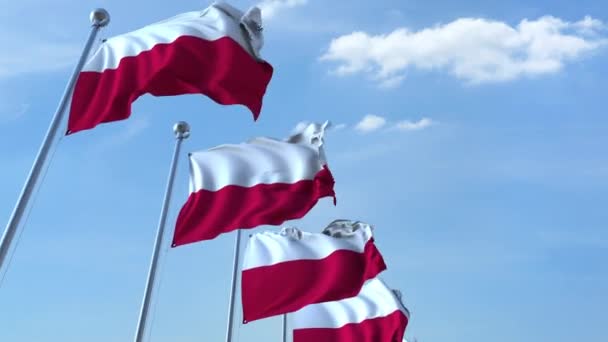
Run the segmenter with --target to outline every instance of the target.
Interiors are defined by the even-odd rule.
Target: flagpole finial
[[[183,121],[178,121],[173,127],[173,129],[177,139],[185,139],[189,137],[190,133],[190,127],[188,123]]]
[[[91,22],[94,26],[103,27],[107,25],[110,21],[110,16],[108,11],[102,8],[97,8],[91,12],[90,17]]]

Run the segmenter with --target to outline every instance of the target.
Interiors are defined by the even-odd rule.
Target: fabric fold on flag
[[[296,228],[285,228],[279,232],[266,232],[255,234],[250,238],[246,248],[242,270],[241,292],[244,323],[268,317],[296,311],[310,304],[349,298],[357,295],[365,281],[375,277],[387,268],[383,258],[374,243],[371,225],[359,221],[335,220],[321,233],[303,232]]]
[[[400,297],[379,278],[374,278],[365,283],[360,292],[356,297],[341,300],[310,305],[294,313],[292,317],[293,325],[293,342],[404,342],[405,331],[411,314],[403,304]]]
[[[324,148],[324,134],[329,122],[323,124],[311,123],[285,140],[260,137],[241,144],[228,144],[190,154],[190,195],[178,215],[172,247],[215,238],[220,234],[239,229],[253,228],[262,225],[279,225],[288,220],[302,218],[322,197],[334,197],[335,205],[334,179],[325,159]]]
[[[263,97],[273,74],[273,67],[262,59],[260,53],[263,43],[261,12],[256,6],[244,13],[226,3],[216,2],[204,10],[185,13],[144,27],[138,30],[107,39],[86,63],[79,75],[72,94],[67,135],[93,128],[99,124],[126,119],[130,116],[132,103],[142,95],[169,96],[188,94],[204,94],[219,104],[228,105],[238,104],[246,106],[257,120],[261,110]]]

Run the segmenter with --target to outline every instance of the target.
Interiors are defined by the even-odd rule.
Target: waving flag
[[[242,274],[242,298],[244,323],[272,316],[296,311],[310,304],[336,300],[356,296],[366,280],[373,278],[387,268],[373,241],[372,228],[368,224],[344,220],[338,220],[331,223],[324,233],[307,233],[294,228],[283,229],[280,233],[266,232],[253,235],[250,239],[245,252]]]
[[[409,319],[409,312],[403,305],[397,294],[387,287],[382,280],[376,278],[367,282],[356,297],[330,302],[310,305],[293,314],[293,342],[402,342]]]
[[[190,155],[190,196],[178,215],[172,247],[199,241],[212,239],[220,234],[242,228],[251,228],[261,225],[279,225],[286,221],[303,217],[323,197],[334,196],[334,180],[325,160],[323,148],[323,136],[328,123],[308,125],[287,140],[280,140],[268,138],[256,138],[248,142],[236,145],[222,145],[206,151],[195,152]]]
[[[127,119],[131,113],[131,104],[140,96],[147,93],[157,96],[169,96],[187,94],[204,94],[221,105],[241,104],[250,109],[256,120],[261,110],[263,97],[273,72],[272,66],[261,59],[260,50],[263,44],[260,10],[255,6],[245,14],[225,3],[214,3],[205,10],[183,13],[172,18],[106,40],[85,65],[74,87],[68,124],[68,134],[92,128],[101,123]]]

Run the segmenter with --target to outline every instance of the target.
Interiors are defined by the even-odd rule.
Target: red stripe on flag
[[[351,323],[339,328],[318,328],[296,329],[293,332],[293,341],[296,342],[402,342],[408,322],[407,317],[400,311],[396,311],[387,316],[370,319],[365,320],[359,323]]]
[[[222,105],[242,104],[251,110],[256,120],[261,110],[262,100],[273,73],[273,67],[266,62],[258,62],[232,38],[226,37],[211,41],[191,36],[183,36],[168,44],[157,44],[153,48],[138,55],[122,58],[118,68],[105,70],[101,72],[81,72],[75,85],[68,124],[68,134],[92,128],[99,124],[126,119],[130,116],[132,103],[143,94],[149,93],[155,96],[170,96],[186,94],[203,94]]]
[[[186,203],[182,208],[178,216],[172,246],[174,247],[186,244],[216,238],[219,234],[239,229],[244,229],[256,227],[260,225],[279,225],[288,220],[301,218],[317,203],[320,198],[333,196],[335,202],[334,183],[333,176],[328,168],[324,167],[312,180],[304,180],[291,184],[282,183],[266,184],[260,184],[250,187],[230,185],[216,191],[201,190],[190,195]]]
[[[278,264],[253,268],[242,271],[242,298],[244,323],[259,319],[296,311],[307,305],[312,304],[339,300],[356,296],[360,291],[366,280],[374,278],[387,267],[380,253],[371,239],[366,243],[363,253],[347,250],[337,250],[325,258],[316,260],[298,260],[283,262]]]

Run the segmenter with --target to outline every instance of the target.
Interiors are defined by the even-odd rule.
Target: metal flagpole
[[[68,82],[48,129],[18,200],[8,222],[0,243],[0,269],[1,271],[7,260],[7,255],[16,232],[22,218],[25,212],[29,201],[33,192],[46,160],[51,146],[55,138],[75,83],[78,76],[88,56],[99,29],[105,26],[109,23],[110,19],[109,13],[104,9],[96,9],[91,12],[90,17],[92,27],[89,35],[77,64]]]
[[[287,314],[283,314],[282,321],[283,340],[283,342],[287,342]]]
[[[238,228],[237,232],[234,251],[234,255],[233,268],[231,289],[229,307],[228,320],[226,336],[226,342],[232,342],[233,321],[236,292],[237,273],[238,267],[239,255],[241,235],[241,230]]]
[[[172,191],[181,144],[183,140],[189,137],[190,133],[190,127],[186,122],[180,121],[174,125],[173,129],[177,140],[175,146],[166,187],[164,198],[160,215],[156,237],[146,285],[139,318],[136,331],[135,342],[142,342],[143,340],[150,302],[155,280],[158,259],[164,232],[169,204],[170,202]]]

